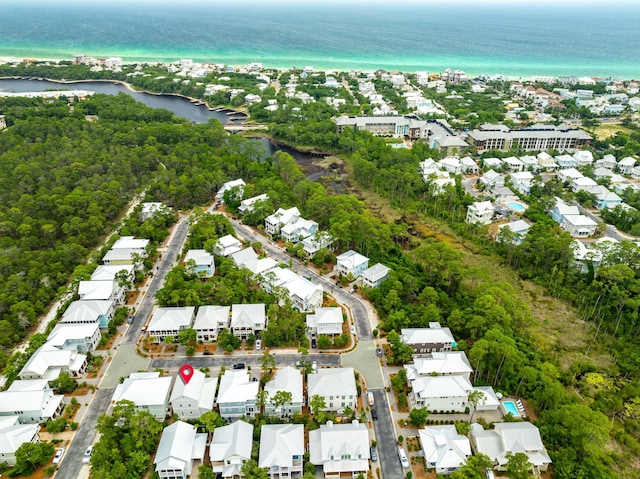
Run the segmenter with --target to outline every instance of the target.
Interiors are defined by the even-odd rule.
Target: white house
[[[132,265],[137,268],[141,266],[141,261],[145,256],[147,252],[136,249],[127,249],[123,248],[115,249],[111,248],[102,259],[103,264],[108,265]]]
[[[220,237],[214,245],[213,250],[214,254],[226,257],[231,255],[241,250],[242,248],[242,243],[238,239],[231,235],[225,235],[227,236]]]
[[[428,426],[418,431],[421,446],[423,450],[427,468],[434,468],[437,474],[450,474],[459,469],[461,466],[471,454],[471,446],[468,438],[457,433],[455,425],[446,425],[442,426]]]
[[[493,217],[495,210],[491,202],[489,201],[482,202],[475,202],[468,206],[466,222],[470,223],[479,224],[485,225],[490,223]]]
[[[238,268],[247,268],[254,276],[263,275],[276,268],[277,262],[273,259],[269,257],[262,258],[258,258],[258,256],[252,248],[246,248],[231,255],[234,262]]]
[[[267,394],[265,406],[265,415],[277,415],[283,417],[289,417],[293,414],[302,412],[302,407],[304,406],[303,381],[301,372],[295,368],[288,366],[277,370],[273,378],[265,384],[264,390]],[[272,402],[273,397],[279,390],[291,393],[291,401],[281,406],[276,407]]]
[[[47,338],[47,344],[62,350],[66,350],[82,352],[93,351],[98,345],[101,339],[101,335],[99,327],[97,323],[87,324],[61,323],[56,325]]]
[[[463,412],[468,405],[468,397],[473,388],[468,378],[464,376],[452,375],[446,376],[420,376],[410,382],[412,390],[409,394],[409,401],[412,408],[426,408],[430,411],[450,411]]]
[[[157,450],[154,462],[156,472],[161,479],[186,479],[192,472],[194,460],[202,461],[205,453],[207,433],[197,433],[197,428],[194,426],[181,421],[177,421],[164,429]]]
[[[215,199],[216,203],[224,203],[223,199],[225,192],[230,191],[235,188],[236,195],[235,195],[237,199],[241,199],[243,195],[246,184],[242,179],[236,179],[224,183],[221,187],[216,194]]]
[[[516,245],[521,244],[524,240],[524,238],[530,228],[529,224],[523,220],[519,220],[505,224],[498,225],[499,233],[504,229],[511,231],[511,242]],[[497,238],[500,239],[500,233]]]
[[[149,337],[154,337],[156,342],[162,342],[167,337],[173,337],[176,341],[178,335],[181,331],[190,327],[194,319],[195,307],[188,306],[186,307],[161,307],[156,309],[147,327],[147,333]]]
[[[217,377],[207,378],[203,372],[194,369],[190,380],[186,384],[181,376],[176,377],[171,394],[169,402],[175,414],[180,418],[189,419],[197,419],[205,413],[212,410],[214,405],[214,399],[218,381]]]
[[[137,251],[140,256],[145,257],[146,255],[146,249],[151,241],[147,239],[140,239],[133,236],[122,236],[112,245],[111,250],[116,250],[120,249],[127,250]]]
[[[579,191],[586,191],[591,192],[592,189],[599,185],[592,179],[588,177],[582,177],[571,180],[570,187],[572,191],[577,193]]]
[[[343,312],[341,307],[328,307],[324,308],[316,308],[315,313],[307,315],[306,320],[307,329],[313,334],[320,334],[333,336],[342,334],[343,330],[342,328],[344,320],[343,317]]]
[[[154,217],[156,214],[161,213],[169,212],[170,208],[162,203],[160,202],[146,202],[142,203],[139,215],[140,221],[144,222],[147,219]]]
[[[282,208],[280,208],[273,214],[265,218],[265,232],[270,235],[275,235],[279,233],[282,227],[290,223],[296,222],[300,216],[300,213],[297,207],[293,207],[286,210]]]
[[[491,169],[495,168],[497,169],[502,168],[503,164],[502,160],[498,158],[483,158],[483,164],[484,168],[488,169],[492,170]]]
[[[235,337],[246,339],[248,335],[258,333],[266,328],[267,323],[265,303],[259,304],[233,304],[231,310],[231,315],[230,328]]]
[[[110,281],[117,280],[117,275],[122,275],[126,281],[133,283],[135,276],[135,270],[133,265],[98,265],[91,275],[91,281]]]
[[[261,427],[260,446],[258,464],[260,468],[267,469],[270,479],[283,479],[292,477],[297,474],[301,476],[303,471],[303,458],[305,450],[304,439],[304,426],[301,424],[266,424]]]
[[[577,166],[577,160],[573,156],[566,154],[562,154],[564,155],[559,155],[555,157],[555,161],[561,171],[563,169],[574,168]]]
[[[465,377],[469,379],[473,369],[470,364],[465,353],[461,351],[449,351],[445,352],[433,352],[430,356],[422,358],[416,357],[413,364],[408,364],[404,366],[407,373],[407,380],[410,381],[421,376],[435,376],[433,375],[445,376],[452,375]]]
[[[246,199],[242,200],[238,209],[241,214],[245,214],[249,212],[253,212],[254,209],[257,203],[264,202],[268,200],[268,194],[262,194]]]
[[[59,322],[62,323],[87,324],[97,323],[100,328],[106,328],[113,315],[114,309],[114,303],[111,301],[73,301],[65,311]]]
[[[319,285],[298,274],[287,268],[275,268],[264,274],[264,279],[261,284],[269,292],[276,292],[279,290],[288,295],[293,307],[303,312],[313,311],[321,306],[323,301],[323,288]]]
[[[38,424],[20,424],[18,421],[18,416],[8,416],[6,417],[0,417],[0,464],[5,463],[9,466],[14,466],[16,463],[15,451],[24,443],[36,443],[40,442],[38,434],[40,427]]]
[[[584,166],[591,165],[594,160],[592,152],[588,150],[578,150],[573,155],[577,162],[577,166]]]
[[[513,191],[509,188],[505,186],[495,186],[491,192],[496,202],[501,203],[505,203],[519,200]]]
[[[229,327],[230,317],[230,312],[231,308],[228,306],[220,306],[207,305],[199,307],[193,326],[197,333],[197,339],[200,341],[209,341],[216,340],[220,330]]]
[[[479,172],[479,168],[476,162],[472,158],[468,157],[465,157],[460,160],[461,172],[467,174],[476,174]]]
[[[520,157],[520,161],[523,163],[524,169],[528,170],[529,171],[534,171],[538,169],[538,159],[534,156],[529,155],[525,155],[525,156]]]
[[[636,163],[636,159],[632,157],[625,157],[618,162],[617,168],[620,173],[624,175],[630,175]]]
[[[354,371],[352,367],[346,368],[326,368],[320,369],[314,374],[309,374],[307,378],[308,390],[308,398],[309,402],[313,396],[318,395],[324,399],[326,407],[322,410],[328,411],[341,412],[347,406],[355,411],[357,406],[357,392]]]
[[[215,265],[214,258],[212,254],[203,249],[196,249],[187,251],[184,260],[186,268],[200,277],[213,277],[215,270]]]
[[[328,232],[319,231],[315,234],[307,237],[302,240],[304,250],[308,258],[312,258],[320,249],[324,248],[331,249],[334,239]]]
[[[475,452],[487,455],[493,462],[496,469],[505,470],[509,454],[520,452],[526,454],[533,469],[539,471],[545,471],[552,462],[542,442],[538,428],[529,422],[515,422],[511,423],[494,423],[494,430],[484,430],[482,426],[476,423],[472,424],[470,435],[471,444]]]
[[[21,370],[19,374],[20,379],[26,380],[31,379],[44,379],[48,381],[52,381],[58,378],[61,373],[65,372],[76,378],[80,377],[85,371],[87,364],[87,356],[74,350],[62,350],[50,344],[46,343],[36,350]]]
[[[369,258],[368,258],[352,250],[350,250],[338,256],[337,255],[336,274],[347,276],[351,274],[355,278],[359,277],[368,267]]]
[[[123,304],[125,297],[125,288],[118,283],[120,282],[113,280],[92,280],[88,281],[80,281],[78,285],[78,295],[81,301],[112,301],[114,304],[119,305]]]
[[[502,159],[503,165],[506,165],[507,169],[512,172],[519,172],[523,170],[524,168],[524,164],[521,160],[516,157],[508,157]]]
[[[633,179],[640,179],[640,166],[633,167],[630,174]]]
[[[19,424],[34,424],[43,423],[51,419],[59,417],[64,411],[64,395],[55,395],[47,380],[15,380],[6,391],[0,392],[0,419],[4,419],[7,417],[18,417]]]
[[[159,420],[163,420],[170,412],[168,405],[172,381],[172,377],[168,376],[162,377],[159,372],[141,372],[137,373],[132,373],[120,384],[116,388],[112,398],[112,404],[122,400],[127,400],[133,402],[138,410],[145,410],[149,412]]]
[[[569,182],[569,183],[574,180],[585,176],[575,168],[569,168],[558,171],[557,176],[558,180],[562,182],[562,183]]]
[[[519,171],[511,174],[511,179],[513,187],[523,195],[529,196],[530,190],[533,179],[533,174],[528,171]]]
[[[577,215],[564,215],[561,225],[560,225],[562,229],[569,232],[573,238],[585,238],[591,236],[595,233],[597,227],[597,223],[587,216],[579,214]]]
[[[363,285],[371,288],[375,288],[379,287],[382,282],[387,279],[390,269],[381,263],[377,263],[364,271],[361,276]]]
[[[608,154],[601,159],[597,160],[596,159],[595,166],[597,168],[603,168],[612,170],[613,169],[617,166],[617,161],[614,155]]]
[[[489,170],[481,176],[479,181],[484,185],[485,189],[490,190],[497,186],[504,186],[504,176],[497,172],[493,170]]]
[[[456,346],[456,342],[453,337],[452,333],[448,327],[443,327],[437,322],[429,322],[429,328],[411,328],[401,329],[401,338],[404,343],[412,347],[415,356],[424,356],[436,352],[450,351]]]
[[[493,411],[497,410],[500,406],[500,401],[495,392],[491,386],[479,386],[473,388],[474,391],[478,391],[483,394],[481,400],[473,407],[477,411],[487,411],[491,410]]]
[[[305,239],[314,236],[318,230],[318,225],[315,221],[309,220],[300,217],[295,220],[281,227],[280,231],[280,235],[285,242],[289,242],[293,244],[296,244]]]
[[[214,430],[212,441],[210,445],[209,454],[212,467],[214,473],[220,474],[222,478],[236,479],[242,477],[241,470],[244,463],[251,459],[251,454],[253,442],[253,425],[247,423],[241,420],[234,422],[228,426],[218,427]]]
[[[251,381],[250,374],[245,368],[240,370],[226,370],[220,381],[220,385],[216,401],[219,407],[220,416],[225,419],[230,419],[239,418],[244,416],[251,417],[258,413],[259,409],[256,403],[256,398],[259,388],[259,382],[255,381]]]
[[[315,465],[323,467],[324,477],[328,479],[337,479],[348,474],[352,477],[356,477],[361,474],[366,477],[369,468],[370,448],[370,442],[368,429],[366,425],[354,420],[351,424],[334,424],[330,421],[309,433],[309,442],[310,462]]]
[[[461,174],[461,164],[460,160],[456,157],[446,157],[438,162],[439,168],[452,174]]]

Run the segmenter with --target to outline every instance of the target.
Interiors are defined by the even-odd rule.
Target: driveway
[[[109,388],[98,389],[95,395],[81,422],[73,440],[69,446],[55,475],[56,479],[76,479],[87,476],[88,468],[83,466],[82,461],[83,456],[88,446],[94,443],[97,433],[95,427],[98,417],[107,412],[114,390]]]

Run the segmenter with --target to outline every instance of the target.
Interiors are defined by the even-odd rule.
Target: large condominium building
[[[569,149],[578,149],[590,143],[592,137],[582,130],[572,129],[566,125],[559,126],[539,124],[520,130],[512,130],[503,125],[491,125],[485,124],[479,129],[472,130],[468,135],[468,140],[470,144],[476,147],[478,151],[493,149],[499,150],[520,149],[528,151],[537,150],[542,151],[550,149],[555,149],[561,151]]]
[[[384,136],[398,138],[407,138],[411,140],[423,139],[429,142],[430,147],[450,152],[455,149],[459,151],[469,146],[466,142],[458,136],[454,132],[445,120],[422,120],[415,116],[383,116],[361,117],[350,117],[345,115],[336,119],[337,132],[341,134],[347,128],[355,128],[359,130],[367,131],[376,136]]]

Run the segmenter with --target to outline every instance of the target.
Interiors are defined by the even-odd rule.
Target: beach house
[[[195,249],[187,251],[184,260],[185,267],[188,271],[202,278],[213,277],[215,270],[214,258],[212,254],[203,249]]]
[[[194,317],[195,307],[189,306],[184,307],[164,307],[156,308],[147,327],[147,337],[154,338],[155,342],[163,342],[167,337],[171,337],[176,341],[180,331],[191,327]]]
[[[409,328],[401,330],[401,336],[402,342],[413,348],[414,356],[421,357],[436,352],[451,351],[456,344],[452,334],[448,327],[443,327],[437,322],[430,322],[428,328]]]
[[[306,324],[308,331],[310,331],[312,335],[324,335],[335,336],[344,333],[342,328],[344,321],[342,307],[328,307],[324,308],[316,308],[314,313],[306,315]]]
[[[266,311],[264,302],[259,304],[233,304],[231,310],[231,315],[230,328],[234,336],[245,340],[251,334],[256,335],[266,328],[267,322]]]
[[[207,433],[197,433],[197,428],[194,426],[181,421],[177,421],[163,429],[154,460],[155,467],[155,471],[160,479],[185,479],[192,474],[194,461],[198,461],[201,463],[204,458],[207,437]]]
[[[214,430],[213,437],[210,445],[209,456],[212,467],[214,473],[225,479],[237,479],[244,477],[241,472],[243,464],[251,459],[251,455],[253,443],[253,425],[247,423],[241,420],[238,420],[226,426],[218,427]]]
[[[112,397],[112,404],[122,400],[132,401],[138,410],[144,410],[150,412],[157,420],[163,420],[171,411],[169,407],[169,399],[173,378],[169,376],[161,376],[159,372],[139,372],[131,373],[122,383],[117,385],[114,393]]]
[[[437,474],[450,474],[459,469],[461,466],[471,454],[471,446],[468,438],[458,433],[454,425],[446,425],[442,426],[427,426],[419,431],[419,438],[426,463],[426,467],[435,469]]]
[[[324,411],[343,412],[345,407],[349,407],[355,411],[357,406],[357,391],[353,367],[347,367],[345,368],[320,368],[316,373],[307,375],[308,399],[309,403],[315,395],[322,397],[325,403]]]
[[[368,258],[352,250],[350,250],[336,257],[336,265],[335,270],[337,274],[347,276],[351,275],[355,278],[359,277],[368,267],[369,258]]]
[[[495,210],[491,202],[489,201],[485,201],[483,202],[475,202],[468,206],[466,221],[468,223],[485,225],[490,223],[493,217]]]
[[[228,306],[220,306],[207,305],[199,307],[196,316],[193,327],[196,331],[198,340],[203,342],[216,340],[220,330],[229,327],[230,317],[230,312],[231,308]]]
[[[380,286],[383,281],[387,279],[390,269],[381,263],[377,263],[364,271],[361,276],[362,280],[362,285],[368,287],[372,288],[376,288]]]
[[[309,433],[309,442],[310,462],[317,466],[322,466],[325,479],[337,479],[341,477],[356,477],[361,473],[365,478],[369,469],[370,449],[369,432],[367,426],[355,420],[350,424],[334,424],[331,420]]]
[[[187,382],[180,376],[176,377],[169,401],[174,414],[183,419],[197,419],[205,413],[212,410],[214,405],[214,398],[218,381],[217,377],[208,378],[203,372],[194,369],[189,381]]]
[[[304,426],[301,424],[266,424],[261,427],[260,444],[258,464],[260,468],[266,469],[270,479],[284,479],[302,475],[303,467],[303,459],[305,451],[304,440]]]
[[[256,399],[259,388],[259,382],[251,380],[250,373],[245,369],[225,370],[221,379],[216,402],[218,404],[220,415],[223,419],[233,420],[244,416],[251,417],[260,412],[256,403]]]
[[[304,405],[303,384],[303,380],[301,372],[297,369],[289,366],[276,370],[274,377],[265,384],[264,389],[266,393],[266,401],[264,407],[266,415],[271,416],[290,417],[294,414],[301,413]],[[283,404],[274,403],[274,398],[279,391],[282,391],[291,394],[291,400]]]

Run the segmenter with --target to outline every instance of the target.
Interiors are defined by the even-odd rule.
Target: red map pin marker
[[[193,376],[194,372],[193,367],[187,364],[185,364],[180,368],[179,373],[180,376],[186,385],[187,385]]]

